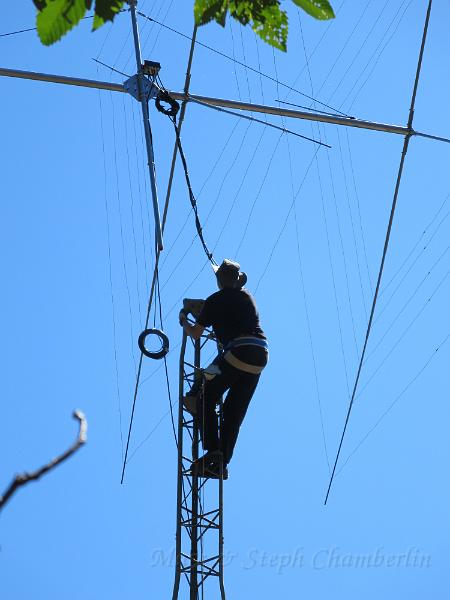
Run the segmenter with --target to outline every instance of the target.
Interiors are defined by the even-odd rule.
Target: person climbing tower
[[[228,475],[227,467],[232,457],[239,431],[263,370],[268,361],[268,346],[266,337],[260,325],[258,311],[254,300],[250,293],[243,287],[247,281],[247,275],[240,271],[240,264],[226,258],[219,267],[213,265],[219,290],[206,299],[195,324],[190,324],[184,311],[180,311],[180,322],[186,334],[198,340],[206,327],[211,327],[222,349],[218,356],[204,372],[205,383],[203,393],[195,397],[196,403],[192,404],[192,389],[188,409],[197,419],[201,434],[205,455],[193,463],[191,470],[201,476],[227,479]],[[228,390],[222,409],[222,423],[220,440],[216,407],[222,396]]]

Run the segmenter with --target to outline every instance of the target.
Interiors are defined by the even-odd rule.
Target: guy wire
[[[216,49],[201,42],[197,41],[195,43],[227,59],[253,72],[278,84],[311,100],[331,110],[334,114],[338,114],[349,118],[349,115],[330,106],[276,79],[267,74],[240,61]],[[150,17],[137,10],[137,14],[146,19],[152,21],[165,28],[185,38],[190,39],[189,36]]]
[[[386,257],[389,244],[392,227],[403,171],[406,156],[412,132],[412,125],[414,114],[415,101],[417,92],[420,74],[431,9],[432,4],[432,0],[429,0],[425,21],[412,95],[409,113],[408,124],[409,133],[405,136],[392,204],[384,245],[382,257],[375,291],[364,343],[355,380],[354,386],[337,452],[324,503],[326,506],[341,450],[355,398],[367,346],[370,334],[383,272]]]

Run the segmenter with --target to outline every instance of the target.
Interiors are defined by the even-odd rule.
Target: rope
[[[333,254],[331,248],[329,229],[321,171],[318,156],[316,156],[315,160],[318,180],[324,226],[327,242],[327,247],[330,270],[331,280],[333,288],[333,295],[336,309],[336,313],[339,336],[341,353],[344,368],[345,380],[348,396],[350,396],[350,388],[349,384],[347,362],[344,345],[341,317],[337,293],[336,279],[333,261]],[[303,29],[299,10],[298,12],[299,23],[302,40],[303,52],[304,52],[311,93],[314,94],[314,89],[310,65],[310,61],[308,57],[303,33]],[[320,139],[322,139],[320,125],[320,123],[315,124]],[[314,132],[314,126],[311,122],[311,131]],[[331,467],[329,464],[329,473],[331,473]],[[314,49],[310,57],[314,54]]]
[[[318,90],[319,94],[332,73],[335,72],[336,65],[343,54],[347,46],[354,34],[358,29],[361,22],[364,16],[373,0],[368,0],[366,5],[349,35],[343,45],[341,49],[338,53],[333,63]]]
[[[299,281],[304,307],[307,326],[309,337],[309,341],[313,366],[316,391],[316,395],[321,428],[322,437],[325,455],[329,474],[331,471],[331,467],[326,439],[324,421],[322,404],[321,400],[317,368],[309,310],[304,277],[300,238],[300,229],[298,221],[296,204],[295,202],[293,211],[296,237],[297,254],[299,273]],[[286,138],[289,160],[289,169],[291,189],[292,196],[294,197],[294,180],[291,150],[288,137]]]
[[[107,175],[106,154],[104,126],[103,119],[103,111],[102,94],[98,89],[99,106],[100,112],[100,126],[102,143],[103,163],[103,175],[104,201],[106,221],[107,246],[108,250],[108,269],[110,289],[111,311],[113,330],[114,363],[115,371],[115,379],[119,420],[119,424],[121,447],[121,454],[122,460],[124,455],[124,448],[121,401],[117,347],[116,303],[114,295],[112,268],[111,235],[110,212],[108,197],[107,184],[108,179]]]
[[[171,394],[170,383],[167,364],[167,359],[165,354],[164,357],[164,363],[166,382],[171,420],[172,428],[176,447],[178,448],[178,442],[173,411],[173,407]],[[159,272],[157,271],[156,277],[157,285],[157,293],[159,310],[159,314],[161,329],[164,329],[163,323],[162,310],[162,306],[160,292]]]
[[[173,123],[179,152],[182,163],[191,204],[195,217],[195,223],[198,235],[206,255],[208,259],[212,264],[217,265],[217,264],[212,254],[209,250],[204,239],[202,228],[198,214],[197,203],[192,189],[186,160],[177,126],[176,117],[173,117]]]
[[[302,92],[295,88],[288,85],[265,73],[242,62],[216,49],[201,42],[197,41],[195,43],[222,57],[251,71],[289,90],[299,94],[320,105],[333,111],[333,114],[339,114],[348,117],[349,115],[334,108]],[[167,29],[179,35],[188,39],[192,39],[189,36],[150,17],[139,11],[136,11],[138,15]]]
[[[242,52],[243,59],[245,63],[247,63],[247,59],[246,59],[244,43],[243,34],[243,27],[239,27],[240,36]],[[252,97],[250,88],[250,84],[248,75],[248,71],[246,68],[245,73],[245,75],[248,93],[249,102],[252,103]]]
[[[388,283],[384,285],[383,289],[380,293],[380,296],[383,296],[396,278],[401,272],[419,245],[422,239],[430,227],[432,226],[450,197],[450,194],[448,194],[436,212],[431,220],[425,228],[408,254],[391,278]],[[418,259],[428,247],[443,223],[448,217],[450,214],[450,209],[441,220],[430,237],[426,242],[422,249],[411,265],[415,265]],[[407,271],[406,275],[411,271],[411,266]],[[402,283],[405,277],[405,275],[401,281]],[[379,315],[375,322],[377,321],[380,315]]]
[[[228,145],[236,130],[239,125],[239,121],[236,121],[234,126],[208,174],[205,179],[197,195],[197,201],[198,201],[211,177],[214,172],[219,164],[221,163],[223,155]],[[165,256],[163,261],[161,265],[163,268],[167,260],[178,241],[190,219],[192,208],[188,213],[183,223],[171,244],[169,248],[165,252]],[[207,221],[206,218],[204,225]]]
[[[345,189],[345,193],[350,219],[353,241],[354,248],[361,293],[363,307],[366,321],[368,316],[362,276],[362,271],[360,261],[360,253],[356,237],[355,224],[353,216],[353,212],[350,200],[349,186],[348,181],[347,174],[344,162],[344,158],[339,131],[339,128],[336,128],[336,132],[338,140],[340,155],[340,160]]]
[[[339,306],[336,278],[335,267],[333,261],[333,254],[330,239],[330,230],[325,201],[324,189],[322,181],[320,166],[318,158],[316,156],[315,161],[321,202],[322,214],[327,243],[327,250],[330,269],[331,280],[333,289],[333,295],[336,311],[337,323],[339,335],[340,347],[344,370],[345,380],[348,395],[350,398],[350,389],[348,372],[347,359],[345,351],[341,313]],[[319,126],[317,126],[319,131],[320,132]]]
[[[339,19],[331,19],[328,23],[322,34],[322,35],[309,55],[309,59],[312,59],[317,50],[322,43],[325,37],[330,29],[335,23]],[[303,73],[306,68],[307,68],[309,72],[308,56],[305,63],[296,77],[292,85],[296,85],[297,81],[299,80]],[[346,2],[346,0],[343,0],[339,6],[334,9],[336,16],[340,15],[341,10]],[[290,95],[289,91],[285,98],[285,101]],[[300,14],[299,9],[296,13]],[[311,95],[315,92],[311,91]]]
[[[354,54],[353,58],[338,83],[331,95],[329,96],[328,101],[330,101],[335,95],[358,58],[362,55],[362,51],[372,33],[380,20],[382,15],[386,9],[388,5],[391,4],[390,0],[386,0],[385,4],[384,4],[373,23],[369,31],[366,35],[362,43],[359,47]]]
[[[413,0],[409,0],[409,1],[395,26],[394,25],[396,19],[403,7],[405,2],[401,4],[384,34],[374,52],[364,66],[355,81],[352,87],[340,105],[342,107],[347,101],[363,77],[367,74],[367,77],[356,92],[349,106],[349,111],[352,108],[357,98],[369,80],[385,50],[395,35],[406,13],[413,2]],[[383,43],[392,25],[394,28],[383,47]],[[367,73],[370,64],[374,58],[379,49],[380,50],[368,74]]]
[[[5,37],[20,34],[25,32],[36,31],[37,28],[33,27],[33,28],[24,29],[6,33],[0,34],[0,37]]]
[[[450,243],[433,264],[419,283],[413,292],[406,301],[391,322],[384,333],[375,346],[367,356],[365,360],[366,363],[373,354],[374,354],[388,334],[392,330],[395,325],[399,323],[399,319],[411,302],[415,297],[418,293],[422,286],[427,280],[443,258],[447,254],[450,249]],[[449,272],[448,271],[444,279],[448,276]],[[431,299],[434,293],[433,294],[427,302]]]
[[[382,308],[379,312],[377,317],[374,322],[376,324],[380,319],[384,312],[386,311],[397,292],[400,288],[407,277],[424,253],[428,248],[431,242],[438,230],[437,227],[433,235],[427,243],[422,249],[411,264],[407,270]],[[433,265],[428,272],[429,275],[443,255],[433,264]],[[448,246],[444,253],[444,254],[449,250],[450,246]],[[447,217],[450,213],[450,210],[447,214]],[[382,294],[379,295],[382,296]]]
[[[231,39],[232,52],[233,70],[236,83],[236,86],[239,100],[242,101],[242,98],[240,90],[239,79],[237,74],[236,65],[239,62],[236,60],[235,49],[234,37],[233,30],[233,24],[231,19],[229,19],[229,28]]]
[[[131,166],[128,131],[129,127],[128,122],[128,117],[125,104],[125,97],[122,97],[124,120],[125,147],[127,158],[128,181],[130,197],[130,218],[133,244],[136,280],[136,288],[140,320],[142,320],[141,293],[139,283],[141,279],[140,267],[139,266],[137,242],[136,238],[135,215],[135,201],[133,188]],[[145,246],[144,248],[144,256],[145,254]]]
[[[112,117],[113,145],[114,168],[116,188],[116,194],[119,222],[120,239],[121,243],[122,259],[123,274],[128,303],[128,310],[130,321],[130,338],[131,352],[133,359],[134,365],[136,365],[134,331],[134,324],[132,303],[129,280],[126,259],[124,224],[120,186],[117,147],[117,138],[115,108],[112,92],[110,90],[109,95],[111,103]]]
[[[0,37],[5,37],[20,34],[25,32],[36,31],[37,31],[37,27],[31,27],[33,28],[29,28],[6,33],[0,34]],[[89,19],[93,19],[95,15],[89,15],[81,18],[83,19],[81,20]],[[129,9],[123,9],[117,12],[117,14],[119,14],[123,12],[125,12]]]
[[[207,215],[203,222],[204,227],[208,223],[210,218],[216,209],[216,207],[219,202],[225,184],[233,170],[238,161],[240,154],[245,142],[248,133],[253,123],[249,123],[241,139],[239,147],[223,177],[216,197],[210,207]],[[181,257],[167,278],[162,287],[163,290],[167,284],[177,271],[177,270],[181,268],[196,240],[197,236],[195,235],[189,244],[181,254]],[[206,260],[205,266],[210,261]],[[188,217],[188,219],[192,211],[192,207]],[[194,284],[192,281],[190,285]],[[190,286],[188,286],[187,291]]]
[[[123,483],[128,453],[135,410],[142,367],[144,354],[141,351],[138,365],[133,399],[132,408],[125,452],[121,477],[121,485]],[[146,319],[144,329],[147,329],[150,317],[157,274],[159,259],[160,255],[160,251],[158,250],[156,255],[155,266],[148,303]]]
[[[355,174],[348,130],[346,127],[345,131],[346,133],[349,161],[351,171],[354,194],[356,201],[358,216],[359,227],[362,243],[364,255],[365,265],[369,286],[370,292],[373,293],[373,288],[368,261],[365,239],[365,237],[362,219],[358,190],[356,182]]]
[[[141,351],[137,372],[133,397],[132,410],[131,414],[125,454],[123,464],[121,479],[121,484],[123,483],[125,471],[134,416],[143,362],[143,354]],[[149,296],[145,325],[144,329],[147,329],[150,317],[156,283],[158,284],[158,296],[160,299],[159,280],[158,268],[161,251],[159,248],[155,250],[155,264],[150,291]],[[186,76],[185,91],[187,91],[189,85],[192,60],[194,47],[196,28],[194,28]],[[170,194],[168,189],[164,209],[164,215],[162,225],[162,234],[164,231],[166,223],[166,219],[170,198]],[[172,405],[166,360],[164,361],[168,388],[170,411],[172,415],[172,421],[173,423]],[[179,127],[175,126],[178,139],[181,126],[181,122]]]
[[[337,198],[332,165],[329,154],[327,152],[327,160],[334,207],[335,211],[339,242],[343,265],[344,270],[348,304],[350,317],[352,326],[353,336],[355,348],[355,358],[357,359],[359,350],[356,335],[355,321],[352,300],[352,295],[350,291],[350,287],[347,261],[341,226],[341,218]]]
[[[249,162],[245,171],[241,179],[241,182],[237,190],[233,200],[226,216],[223,221],[221,229],[217,238],[214,245],[213,250],[216,249],[222,237],[224,231],[228,223],[244,184],[247,180],[247,176],[252,165],[255,159],[264,136],[266,130],[263,130],[260,137],[255,146]]]
[[[235,256],[238,256],[242,245],[246,236],[253,213],[257,202],[260,197],[265,183],[270,172],[271,166],[276,153],[280,143],[283,133],[281,133],[278,139],[271,155],[267,166],[264,170],[264,175],[261,183],[257,193],[254,199],[247,218],[246,224],[239,243],[234,253]]]
[[[172,190],[173,179],[175,172],[178,148],[175,142],[173,150],[172,159],[167,187],[166,197],[162,220],[162,226],[165,227],[169,203]],[[195,25],[193,29],[191,44],[186,73],[184,88],[184,93],[189,94],[192,64],[194,55],[195,43],[197,32],[197,26]],[[187,101],[185,100],[181,103],[181,107],[177,130],[180,135],[184,119],[187,105]]]
[[[146,239],[146,233],[151,231],[150,225],[144,226],[144,212],[142,198],[141,177],[146,175],[145,174],[140,160],[139,162],[138,145],[138,140],[136,128],[135,110],[132,110],[132,119],[134,139],[134,155],[137,174],[136,178],[138,191],[137,195],[139,203],[141,232],[141,241],[143,253],[144,267],[144,273],[148,273],[147,255],[146,246],[147,248]],[[146,191],[146,179],[144,179],[144,188]],[[144,198],[148,197],[146,192]]]
[[[294,208],[297,198],[301,191],[308,175],[312,165],[317,155],[320,148],[318,147],[315,151],[305,171],[303,178],[297,191],[290,205],[282,225],[275,241],[273,245],[263,271],[259,278],[255,288],[255,293],[257,292],[261,283],[267,272],[271,262],[276,249],[285,230],[289,221],[290,216]]]
[[[433,351],[426,362],[418,372],[408,383],[379,418],[377,421],[350,453],[342,465],[337,474],[339,475],[345,467],[351,458],[357,451],[370,435],[378,426],[387,414],[392,410],[394,406],[423,373],[436,356],[438,352],[447,342],[450,338],[450,332],[446,336]]]
[[[149,52],[148,51],[148,56],[152,56],[161,32],[160,28],[156,35],[151,48]],[[171,0],[169,5],[163,17],[163,22],[166,20],[174,2],[174,0]],[[145,52],[146,50],[146,46],[144,46],[143,48]],[[149,38],[149,36],[147,36],[147,41]],[[165,4],[163,1],[163,5]]]
[[[200,240],[205,253],[208,259],[213,265],[217,265],[212,253],[208,248],[203,235],[202,225],[199,218],[196,198],[193,192],[184,151],[182,145],[180,135],[177,124],[177,115],[179,108],[179,104],[171,97],[167,91],[163,89],[159,94],[156,100],[156,109],[169,117],[173,124],[176,138],[176,142],[182,163],[190,201],[195,217],[195,224],[198,236]],[[170,108],[164,108],[163,103],[168,103]]]
[[[450,275],[450,271],[449,269],[440,280],[438,284],[420,309],[406,327],[388,353],[382,360],[361,389],[356,397],[356,399],[360,398],[363,393],[388,359],[406,336],[406,335],[429,305],[433,299],[437,294],[444,283]]]
[[[323,412],[318,379],[317,366],[316,362],[308,304],[303,271],[303,263],[301,255],[300,242],[300,229],[297,216],[297,205],[294,200],[294,210],[293,210],[297,247],[297,253],[299,272],[299,281],[303,299],[309,337],[310,347],[314,372],[316,388],[316,395],[320,422],[325,456],[328,469],[328,473],[331,473],[331,468],[328,449],[326,439]],[[293,161],[289,139],[290,138],[286,137],[286,143],[288,152],[290,184],[292,198],[295,199]],[[299,11],[297,11],[305,56],[306,62],[308,66],[308,73],[310,74],[309,64],[303,37],[303,31]],[[275,73],[278,80],[277,63],[274,50],[272,53]],[[313,94],[313,89],[312,80],[310,77],[311,94]],[[285,125],[285,118],[281,116],[281,122]],[[279,89],[277,85],[277,96],[279,96]],[[317,162],[317,153],[315,159]]]
[[[406,156],[411,136],[414,113],[415,102],[421,69],[422,62],[430,15],[433,0],[429,0],[424,27],[419,55],[409,113],[408,124],[409,133],[405,137],[396,183],[391,209],[377,281],[363,347],[356,376],[352,394],[338,448],[324,503],[326,505],[327,503],[344,439],[357,390],[366,350],[370,334],[384,268],[385,261],[389,244],[392,227],[403,171]]]

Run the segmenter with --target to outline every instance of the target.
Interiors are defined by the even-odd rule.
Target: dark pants
[[[257,386],[260,376],[244,372],[233,367],[222,358],[217,361],[222,373],[205,382],[203,398],[200,398],[199,423],[204,449],[208,451],[222,450],[225,464],[228,464],[231,459],[241,425],[243,421],[251,399]],[[222,425],[220,441],[218,431],[218,419],[215,409],[221,398],[228,389],[228,393],[223,403],[222,412]]]

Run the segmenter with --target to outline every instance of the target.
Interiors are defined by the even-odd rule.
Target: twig
[[[62,454],[58,456],[36,471],[29,473],[25,472],[21,474],[16,475],[10,485],[2,496],[0,496],[0,511],[18,488],[31,481],[37,480],[43,475],[53,469],[67,459],[79,449],[87,440],[87,422],[84,414],[80,410],[74,411],[72,416],[79,421],[79,432],[77,438],[71,447]]]

